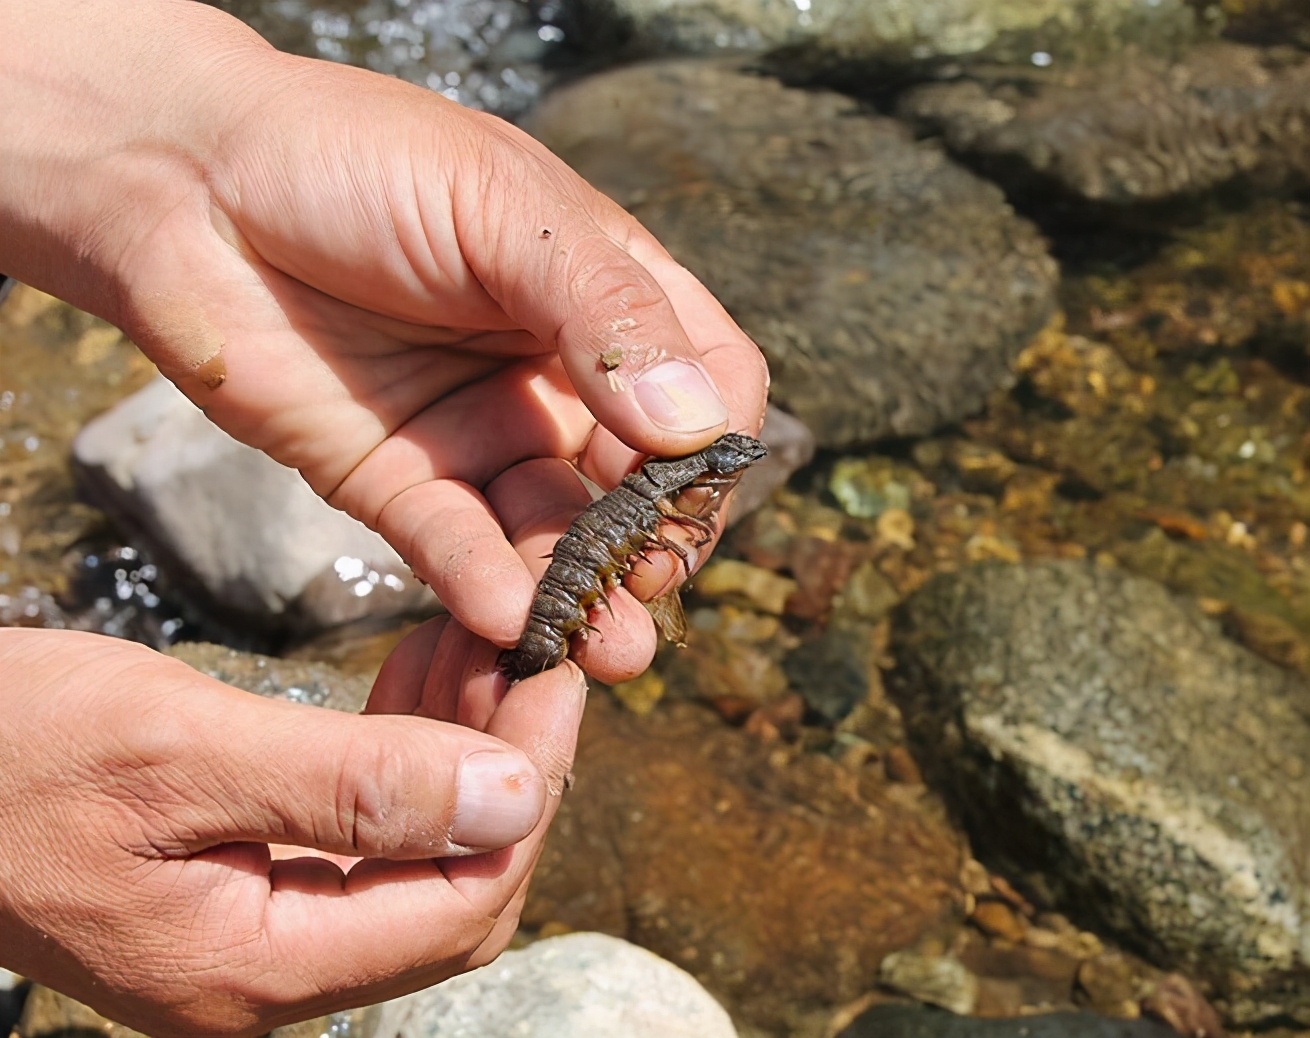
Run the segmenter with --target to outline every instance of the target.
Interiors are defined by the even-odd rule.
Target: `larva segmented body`
[[[654,547],[671,550],[687,561],[682,546],[660,535],[661,522],[669,522],[695,532],[698,545],[707,543],[713,534],[713,520],[725,492],[733,486],[747,467],[768,454],[764,444],[750,436],[730,432],[699,452],[678,459],[647,462],[639,471],[626,477],[621,484],[583,510],[556,544],[547,571],[539,582],[527,626],[516,647],[501,654],[498,666],[512,683],[560,664],[568,655],[570,638],[575,632],[592,629],[587,614],[596,603],[608,604],[607,595],[631,569],[633,560]]]

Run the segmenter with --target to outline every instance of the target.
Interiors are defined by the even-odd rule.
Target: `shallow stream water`
[[[1047,180],[1028,190],[996,160],[961,159],[1003,185],[1011,205],[1040,228],[1062,266],[1054,316],[1016,358],[1013,379],[987,393],[982,407],[929,433],[824,449],[772,501],[729,533],[720,555],[753,566],[747,577],[706,581],[690,593],[691,649],[662,651],[652,674],[614,690],[623,717],[613,723],[632,736],[652,711],[678,738],[633,752],[632,771],[696,738],[718,745],[682,713],[693,701],[714,726],[741,726],[762,750],[741,767],[784,814],[835,817],[863,796],[891,817],[923,789],[900,715],[878,676],[891,665],[889,611],[936,576],[977,564],[1081,559],[1149,578],[1195,602],[1232,639],[1263,659],[1310,680],[1310,205],[1303,178],[1244,181],[1120,207],[1082,200]],[[24,287],[0,309],[0,624],[96,630],[162,647],[189,636],[223,636],[101,512],[80,500],[68,460],[69,443],[84,422],[149,380],[153,369],[115,329]],[[554,5],[505,0],[225,0],[217,5],[243,18],[281,48],[399,76],[458,101],[513,118],[530,111],[552,81],[564,36]],[[1159,977],[1149,946],[1078,928],[1084,905],[1047,902],[988,873],[965,853],[963,868],[983,871],[977,890],[964,878],[952,896],[954,930],[944,924],[916,945],[964,961],[985,981],[979,1011],[998,1016],[1075,1004],[1135,1014],[1139,1000],[1097,996],[1084,965],[1118,955],[1133,983]],[[800,985],[771,992],[767,1014],[741,998],[742,1035],[822,1035],[833,1010]],[[527,939],[572,927],[577,878],[562,855],[543,864],[543,896],[524,917]],[[322,642],[296,651],[366,671],[396,635]],[[706,965],[721,950],[710,936],[687,937],[685,967],[730,990],[739,981]],[[673,959],[657,918],[628,905],[634,932]],[[1270,4],[1251,17],[1247,38],[1268,42],[1268,24],[1304,27],[1300,15],[1278,22]],[[788,582],[781,607],[764,605],[764,571]],[[782,793],[757,776],[800,763]],[[886,92],[864,90],[864,102],[887,111]],[[757,806],[761,833],[777,820]],[[1028,930],[1053,936],[1024,945]],[[724,221],[755,216],[725,209]],[[765,257],[784,268],[792,256]]]

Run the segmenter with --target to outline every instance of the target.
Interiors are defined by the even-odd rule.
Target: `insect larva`
[[[713,521],[725,495],[750,465],[766,456],[768,450],[761,441],[743,434],[728,433],[701,451],[675,460],[651,460],[581,512],[556,544],[548,568],[538,585],[527,626],[516,647],[501,654],[498,665],[511,683],[558,665],[568,656],[570,636],[579,631],[594,630],[588,619],[590,609],[598,604],[608,607],[608,594],[632,568],[633,560],[656,548],[671,550],[687,563],[685,548],[661,534],[660,527],[665,521],[693,532],[696,546],[708,543],[714,532]]]

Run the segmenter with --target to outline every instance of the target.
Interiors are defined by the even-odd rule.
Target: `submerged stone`
[[[717,63],[665,62],[598,75],[551,95],[524,125],[577,170],[633,213],[710,288],[761,347],[770,362],[775,400],[811,428],[821,446],[835,447],[892,435],[918,435],[975,410],[989,391],[1008,380],[1010,361],[1052,313],[1056,268],[1033,226],[1016,217],[999,190],[951,162],[935,146],[916,143],[900,124],[863,112],[855,102],[836,93],[803,91]]]
[[[982,56],[1027,61],[1036,53],[1070,58],[1113,51],[1129,43],[1149,49],[1170,49],[1207,32],[1207,23],[1186,0],[1087,0],[1073,5],[1065,0],[847,0],[807,3],[785,0],[574,0],[564,5],[567,28],[577,46],[612,53],[617,46],[645,54],[691,53],[706,54],[727,50],[769,55],[790,73],[874,73],[891,65]]]
[[[894,649],[899,664],[890,681],[928,776],[960,806],[979,851],[1029,881],[1054,903],[1070,906],[1168,966],[1176,966],[1213,985],[1229,1018],[1246,1024],[1286,1017],[1310,1022],[1310,864],[1306,807],[1310,802],[1310,685],[1224,638],[1215,622],[1153,582],[1080,562],[1021,566],[982,566],[936,578],[909,599],[897,616]]]
[[[1099,66],[1062,68],[1002,67],[975,70],[961,79],[915,87],[900,100],[900,114],[941,135],[953,151],[990,166],[998,176],[1018,186],[1023,179],[1043,178],[1091,201],[1125,204],[1200,192],[1244,174],[1275,180],[1310,176],[1310,55],[1260,49],[1222,41],[1200,47],[1175,60],[1130,55]]]
[[[264,697],[355,713],[361,712],[366,702],[372,685],[371,676],[348,674],[328,664],[275,658],[208,643],[185,642],[170,647],[166,653],[213,679]]]
[[[726,1004],[740,1022],[778,1031],[802,1008],[820,1008],[856,998],[876,985],[878,964],[886,954],[909,945],[951,911],[961,849],[936,802],[925,790],[887,783],[875,762],[853,773],[823,754],[795,754],[724,726],[706,710],[677,702],[639,719],[601,698],[589,702],[574,769],[576,780],[554,823],[525,907],[525,925],[561,925],[622,935],[684,967]]]
[[[1000,1020],[963,1017],[944,1011],[911,1006],[878,1006],[863,1014],[840,1034],[837,1038],[1177,1038],[1171,1029],[1155,1021],[1111,1019],[1088,1013],[1058,1013]]]
[[[543,63],[564,37],[559,29],[540,24],[533,6],[517,0],[282,0],[209,0],[212,4],[242,19],[281,50],[355,65],[424,86],[466,106],[511,117],[532,106],[549,77]]]

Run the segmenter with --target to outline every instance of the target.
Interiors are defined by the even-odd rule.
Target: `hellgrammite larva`
[[[694,532],[696,547],[709,543],[714,531],[713,521],[727,490],[737,483],[745,469],[768,454],[761,441],[744,434],[728,433],[700,451],[679,459],[647,461],[638,471],[625,477],[620,485],[585,508],[556,543],[549,566],[538,585],[527,625],[516,647],[501,654],[497,665],[511,683],[561,664],[569,652],[569,639],[575,632],[596,630],[588,621],[589,608],[599,603],[609,608],[608,595],[631,569],[634,560],[657,548],[673,551],[687,566],[688,556],[682,545],[660,534],[660,524],[667,522]],[[656,618],[670,640],[681,641],[681,634],[670,627],[682,618],[675,591],[669,597],[668,606],[677,620],[668,621],[656,611]]]

